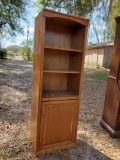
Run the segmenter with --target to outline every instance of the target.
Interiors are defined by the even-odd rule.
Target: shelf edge
[[[60,48],[47,46],[44,46],[45,49],[57,50],[62,51],[71,52],[75,52],[80,53],[84,51],[80,50],[70,49],[64,48]]]

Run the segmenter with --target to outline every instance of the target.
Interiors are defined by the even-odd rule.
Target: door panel
[[[60,145],[72,143],[74,142],[74,138],[76,133],[76,127],[75,129],[76,124],[77,108],[77,101],[71,100],[72,101],[68,101],[58,102],[60,101],[52,102],[43,102],[42,105],[44,112],[42,115],[41,122],[41,130],[40,139],[41,149],[45,149],[58,146]]]

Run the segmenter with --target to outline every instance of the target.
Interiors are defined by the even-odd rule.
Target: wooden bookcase
[[[111,137],[116,138],[120,138],[120,17],[117,17],[116,20],[116,32],[114,44],[112,56],[111,68],[110,69],[110,74],[108,78],[106,93],[104,107],[102,119],[100,123],[103,128],[104,128],[110,133]]]
[[[81,88],[84,60],[86,43],[86,39],[87,31],[89,20],[78,17],[51,11],[44,8],[41,13],[36,17],[35,22],[35,29],[34,50],[33,73],[32,98],[31,120],[30,131],[30,135],[34,151],[36,155],[50,152],[75,146],[76,138],[79,109]]]

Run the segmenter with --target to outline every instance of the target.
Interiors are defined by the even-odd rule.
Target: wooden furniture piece
[[[35,22],[35,31],[34,52],[33,73],[32,100],[31,119],[30,134],[33,147],[35,154],[37,155],[50,152],[75,146],[79,109],[82,78],[84,61],[86,41],[86,37],[89,20],[52,11],[45,9],[43,9],[41,13],[36,17]]]
[[[108,78],[106,93],[104,107],[103,115],[102,119],[100,123],[102,127],[103,127],[110,133],[111,137],[116,138],[120,137],[120,17],[117,17],[116,20],[117,25],[116,28],[116,33],[115,38],[113,51],[112,58],[110,73],[109,77]]]

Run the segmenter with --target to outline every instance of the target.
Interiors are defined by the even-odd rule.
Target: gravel
[[[77,136],[76,147],[37,157],[34,155],[31,144],[29,136],[30,118],[31,95],[32,71],[32,62],[15,60],[0,60],[0,160],[109,160],[111,159],[116,160],[120,160],[120,139],[112,139],[109,135],[104,129],[100,127],[99,123],[101,119],[103,110],[107,76],[109,71],[103,69],[89,68],[85,68],[82,88],[81,105],[79,118],[78,123],[78,131]]]

